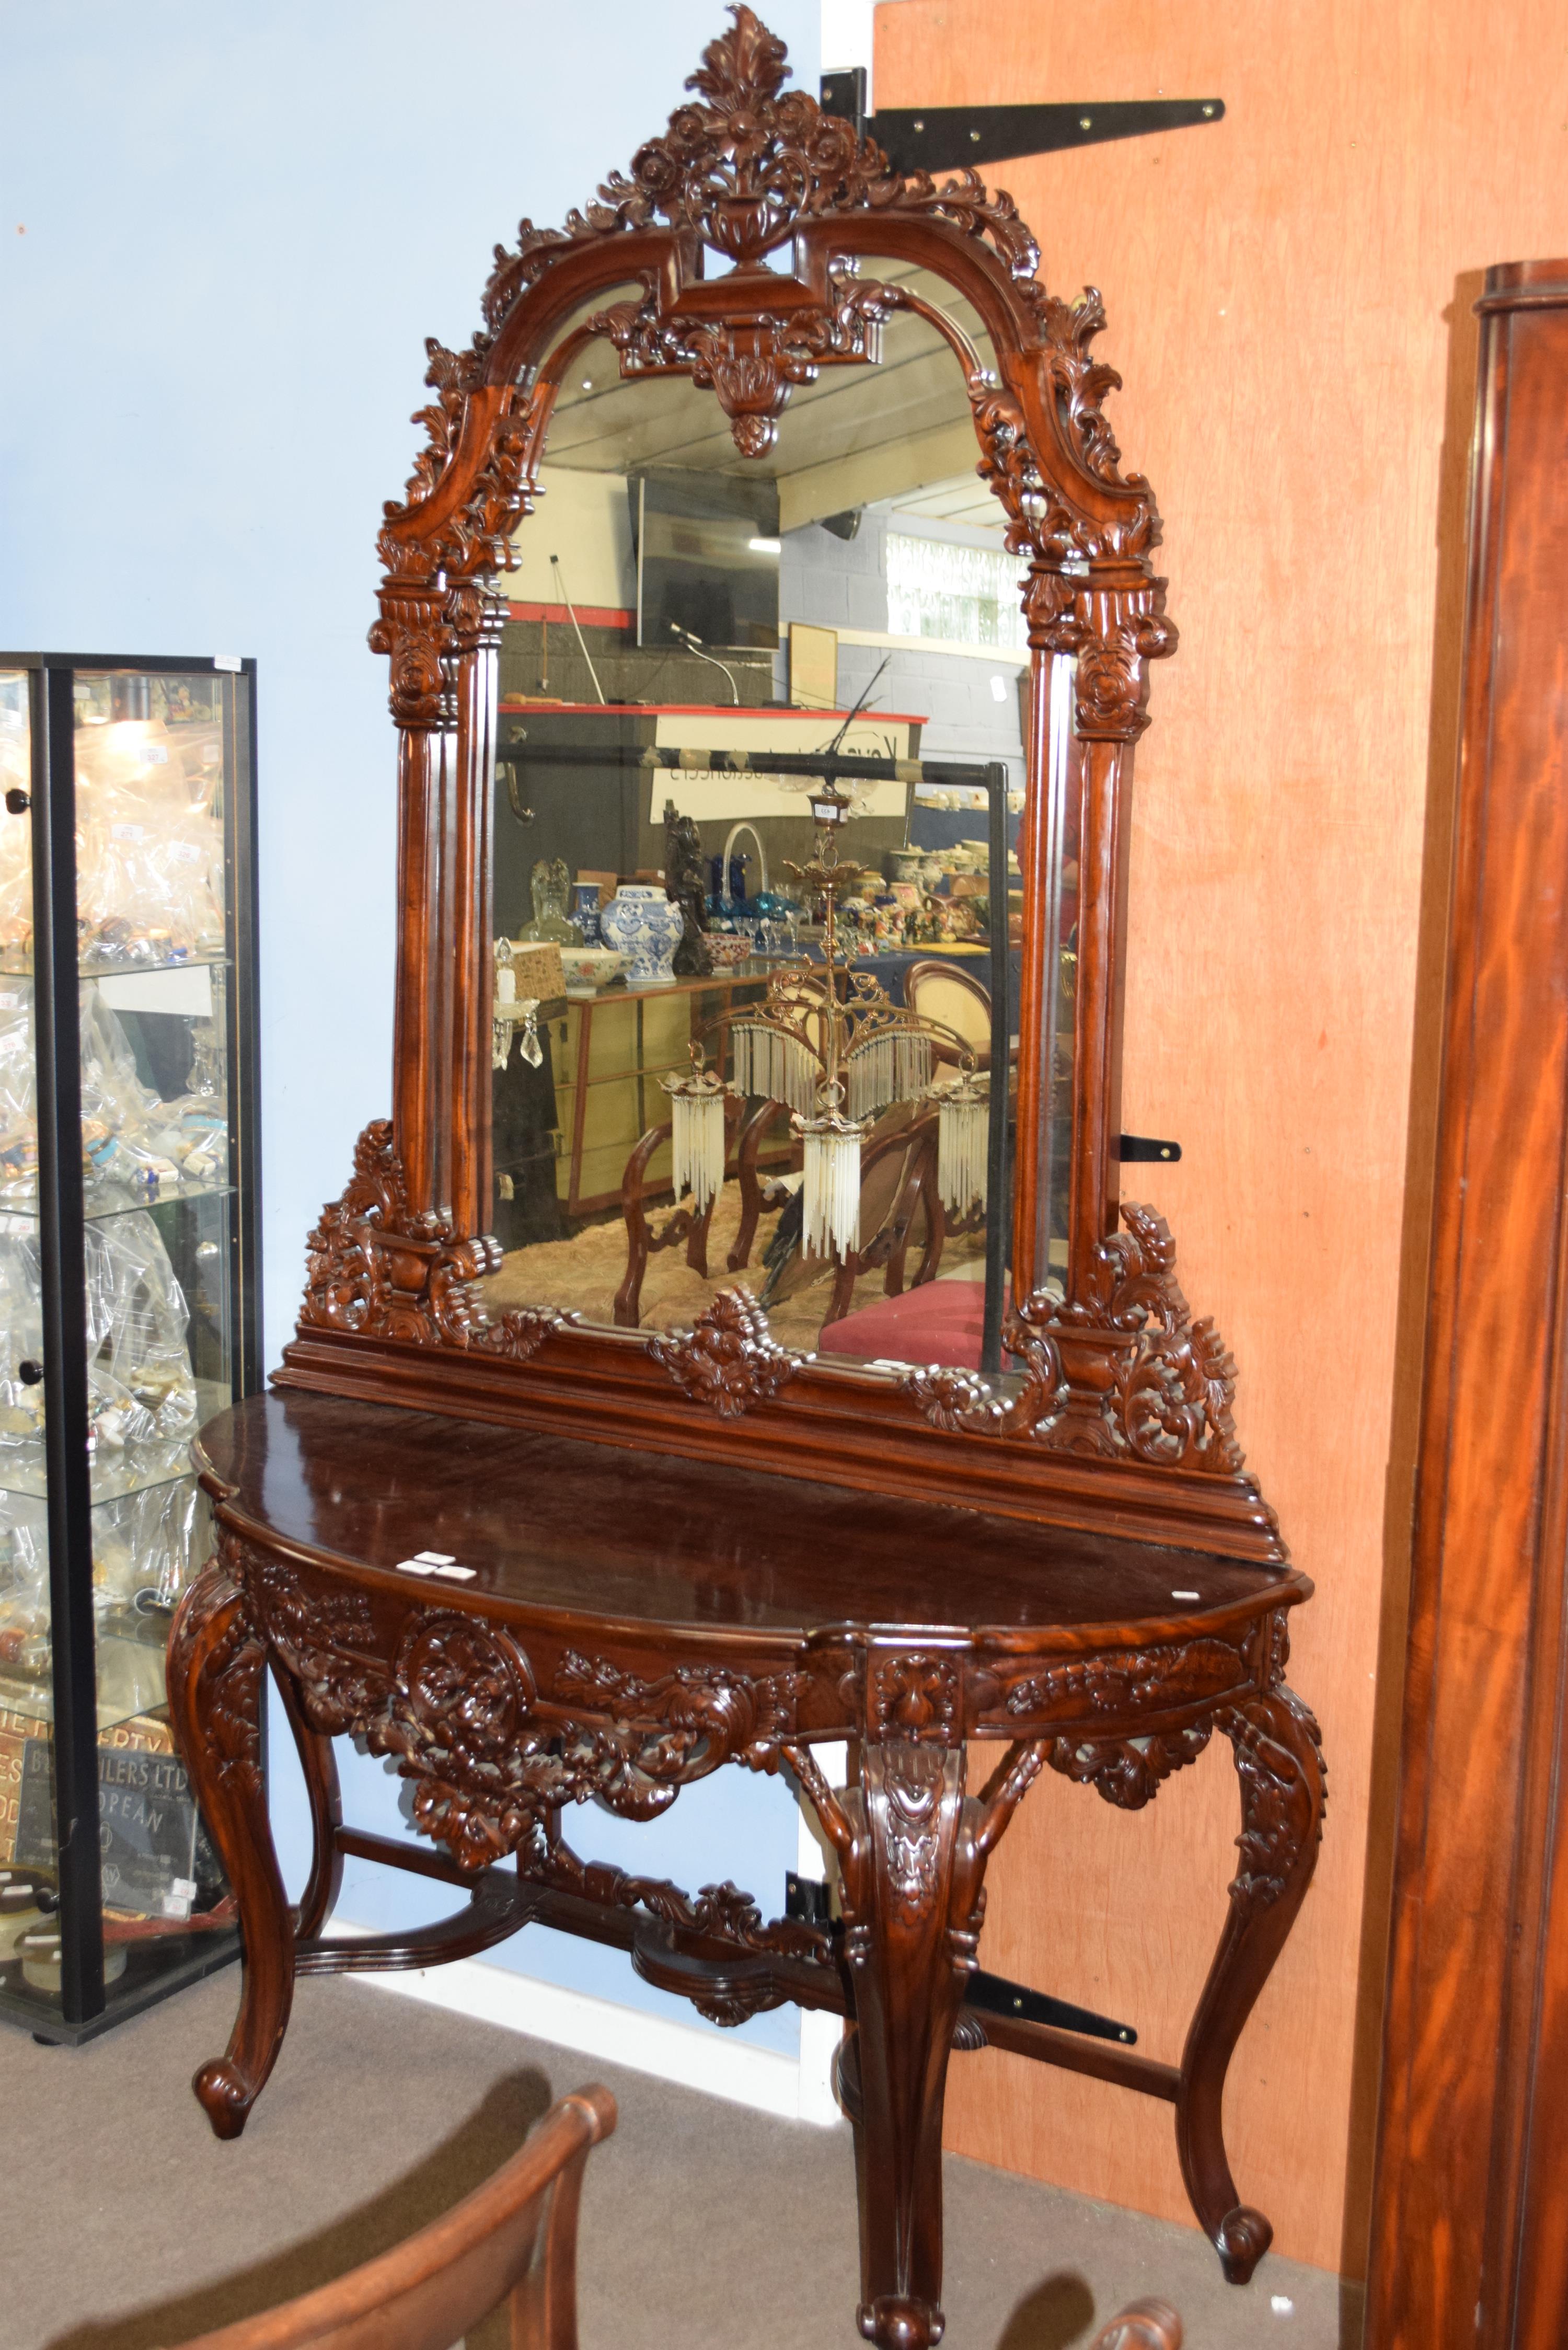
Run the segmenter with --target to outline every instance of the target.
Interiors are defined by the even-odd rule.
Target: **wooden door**
[[[1367,2328],[1368,2350],[1559,2344],[1568,2281],[1568,1836],[1564,1564],[1568,1550],[1568,260],[1499,266],[1486,277],[1471,504],[1459,787],[1393,1918]]]

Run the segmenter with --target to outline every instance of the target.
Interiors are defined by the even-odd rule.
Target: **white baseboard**
[[[775,2116],[832,2126],[842,2118],[830,2095],[824,2096],[826,2067],[820,2026],[830,2026],[828,2056],[841,2029],[838,2018],[802,2014],[802,2025],[815,2027],[808,2045],[804,2029],[802,2059],[538,1980],[506,1968],[471,1959],[413,1971],[358,1974],[354,1980],[401,1995]]]

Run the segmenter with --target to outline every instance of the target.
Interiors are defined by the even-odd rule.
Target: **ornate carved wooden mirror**
[[[425,448],[404,500],[386,507],[378,651],[389,654],[398,739],[401,894],[393,1116],[361,1138],[353,1180],[313,1236],[308,1295],[283,1382],[643,1443],[1272,1559],[1283,1555],[1230,1422],[1234,1371],[1211,1326],[1189,1317],[1161,1218],[1119,1201],[1119,1030],[1128,796],[1151,660],[1172,650],[1149,484],[1126,475],[1100,404],[1118,379],[1089,353],[1104,321],[1096,294],[1067,304],[1037,280],[1038,247],[1011,203],[973,177],[903,179],[786,78],[784,47],[743,5],[689,84],[695,96],[564,231],[533,229],[498,254],[470,350],[431,349]],[[940,725],[897,671],[874,673],[889,638],[960,633],[943,613],[989,604],[998,650],[967,664],[1017,733]]]

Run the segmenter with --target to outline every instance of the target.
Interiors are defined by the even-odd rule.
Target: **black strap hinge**
[[[1226,106],[1218,99],[1068,102],[993,106],[884,109],[866,115],[866,68],[855,68],[822,76],[820,102],[825,112],[851,122],[882,149],[890,169],[902,174],[952,170],[1201,125],[1223,120]]]

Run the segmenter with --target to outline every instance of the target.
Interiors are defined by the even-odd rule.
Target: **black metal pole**
[[[100,2013],[104,2005],[88,1394],[76,875],[73,672],[67,667],[34,671],[32,815],[35,1036],[53,1694],[53,1759],[58,1864],[62,2021],[75,2025]]]
[[[254,1394],[262,1384],[263,1342],[261,1282],[261,1170],[259,1142],[259,1045],[251,978],[256,968],[255,663],[247,660],[237,675],[218,672],[227,775],[232,779],[233,806],[225,808],[225,930],[229,963],[224,978],[225,1068],[231,1141],[230,1182],[234,1191],[230,1219],[231,1342],[234,1351],[235,1396]]]
[[[988,906],[992,959],[990,1084],[987,1145],[988,1194],[981,1371],[994,1376],[1002,1367],[1002,1330],[1008,1275],[1011,1211],[1009,1194],[1009,1139],[1011,1118],[1012,957],[1008,926],[1009,897],[1008,848],[1008,769],[998,762],[987,766],[989,866]]]

